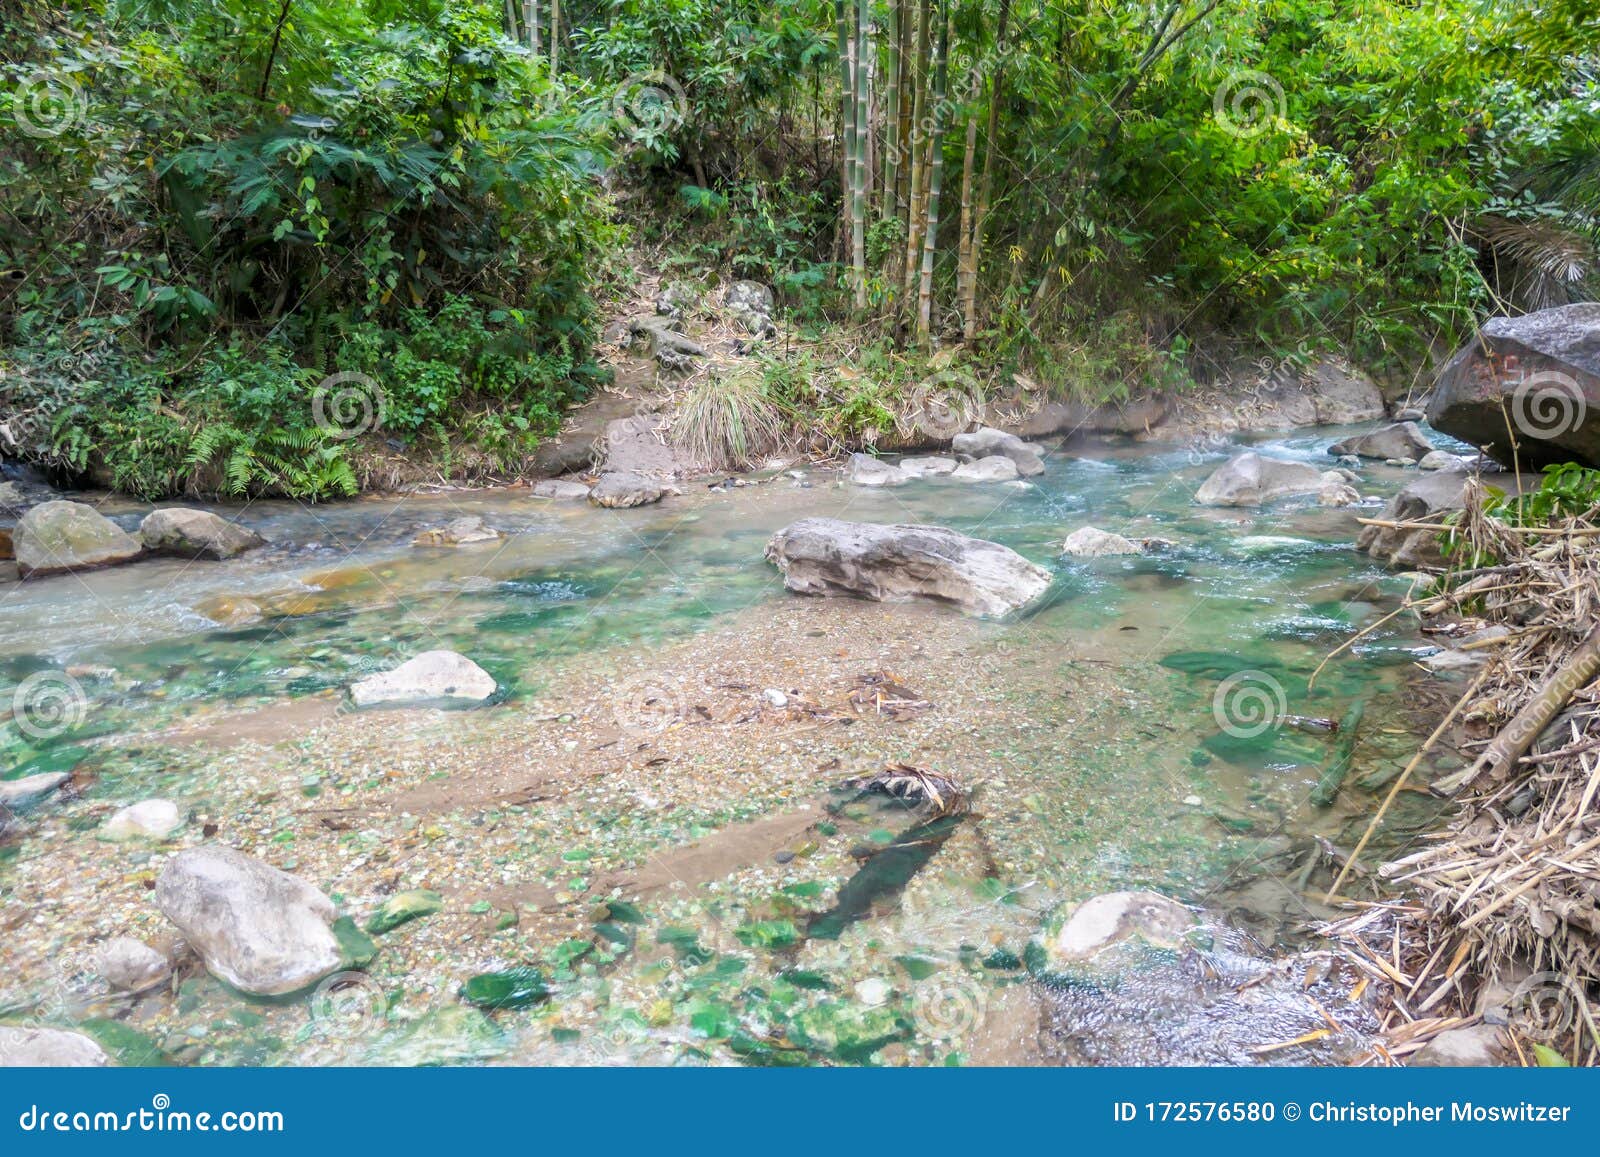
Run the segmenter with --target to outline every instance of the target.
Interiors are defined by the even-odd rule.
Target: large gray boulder
[[[663,370],[680,371],[692,368],[707,352],[704,346],[676,330],[672,318],[667,316],[641,316],[630,321],[631,333],[647,340],[651,354]]]
[[[764,284],[748,280],[741,280],[732,284],[725,295],[724,304],[727,311],[753,335],[764,336],[775,332],[776,327],[772,319],[774,300],[772,290]]]
[[[1352,455],[1375,459],[1408,459],[1420,460],[1435,449],[1414,421],[1390,424],[1369,433],[1346,439],[1329,447],[1328,454],[1338,456]]]
[[[1017,466],[1017,473],[1023,476],[1033,476],[1044,472],[1045,467],[1037,448],[1015,435],[992,427],[983,427],[976,431],[956,435],[952,440],[952,451],[979,459],[999,455],[1009,459]]]
[[[936,526],[867,524],[824,518],[800,519],[773,536],[766,549],[766,557],[783,572],[786,589],[800,593],[827,596],[852,596],[881,601],[902,601],[921,598],[952,603],[968,614],[999,616],[1023,608],[1044,594],[1051,582],[1051,573],[1003,546]]]
[[[1515,318],[1493,318],[1448,362],[1440,374],[1426,413],[1430,424],[1437,429],[1480,447],[1502,464],[1536,468],[1569,460],[1600,467],[1600,303],[1583,303],[1539,311]],[[1518,441],[1515,456],[1508,435],[1508,419]]]
[[[1149,433],[1165,419],[1168,409],[1165,397],[1153,396],[1127,402],[1090,406],[1080,403],[1056,401],[1046,402],[1036,412],[1019,422],[1013,430],[1024,438],[1080,434],[1140,435]]]
[[[228,521],[213,513],[189,508],[164,508],[147,515],[140,525],[140,537],[146,550],[153,553],[189,558],[227,559],[264,544],[265,540],[256,532]]]
[[[992,454],[958,466],[949,476],[955,480],[975,482],[1005,482],[1018,480],[1020,469],[1013,458],[1000,454]]]
[[[87,1036],[73,1031],[39,1027],[0,1025],[0,1067],[104,1067],[110,1065],[110,1059],[100,1045]]]
[[[1244,452],[1220,467],[1202,484],[1195,497],[1195,502],[1210,506],[1258,506],[1282,497],[1319,493],[1325,484],[1322,472],[1307,464],[1272,458],[1253,452]]]
[[[213,975],[245,993],[267,996],[296,992],[337,970],[342,963],[339,943],[331,928],[336,916],[334,904],[311,884],[229,847],[209,845],[183,850],[167,862],[156,884],[155,903],[177,927]]]
[[[473,661],[453,651],[435,650],[420,654],[393,669],[357,681],[349,688],[350,700],[357,707],[421,704],[469,705],[483,702],[496,693],[497,685],[493,678]]]
[[[1108,556],[1140,554],[1144,549],[1142,545],[1121,535],[1090,526],[1085,526],[1068,535],[1063,544],[1063,555],[1095,558]]]
[[[97,568],[133,560],[144,552],[141,542],[85,504],[61,500],[43,503],[28,510],[13,529],[13,546],[20,575],[23,579]]]
[[[663,435],[663,420],[651,414],[639,414],[608,421],[600,440],[603,457],[598,473],[634,473],[671,479],[684,471],[685,465]]]
[[[1463,508],[1467,487],[1475,475],[1463,470],[1443,470],[1421,474],[1395,495],[1380,512],[1378,521],[1390,523],[1440,522],[1443,516]],[[1356,548],[1399,569],[1438,568],[1446,563],[1437,529],[1369,525],[1362,528],[1356,539]],[[1542,481],[1540,476],[1497,473],[1486,483],[1511,495],[1538,488]]]
[[[955,459],[939,456],[901,458],[898,466],[907,475],[914,478],[949,475],[957,469],[959,464]]]

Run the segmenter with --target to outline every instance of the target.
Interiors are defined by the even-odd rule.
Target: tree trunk
[[[536,56],[541,52],[540,40],[538,6],[537,0],[524,0],[524,22],[527,34],[527,44],[531,52]]]
[[[977,104],[980,91],[979,73],[975,64],[970,87],[963,157],[958,227],[957,300],[963,310],[969,298],[969,288],[976,280],[972,231],[973,209],[972,193],[977,145]],[[965,314],[963,314],[963,340],[970,340]]]
[[[929,66],[931,0],[924,0],[918,5],[916,67],[917,78],[909,137],[909,179],[906,244],[903,272],[903,293],[908,302],[915,287],[920,247],[919,230],[923,213],[923,172],[927,149],[925,126]]]
[[[549,24],[550,46],[550,71],[552,78],[557,74],[559,66],[560,28],[560,13],[561,9],[560,0],[550,0],[550,17]]]
[[[934,73],[934,108],[932,113],[928,144],[930,155],[920,283],[918,294],[917,329],[919,343],[925,350],[931,347],[931,321],[932,287],[937,244],[943,163],[942,135],[944,106],[948,89],[948,54],[953,20],[947,0]]]
[[[899,152],[901,65],[901,0],[889,0],[889,24],[887,45],[886,94],[881,111],[885,127],[882,152],[884,158],[880,194],[880,218],[886,221],[892,220],[897,211],[897,185],[899,161]]]
[[[852,279],[856,308],[863,311],[866,306],[865,253],[865,210],[867,162],[869,62],[866,50],[869,13],[868,0],[858,0],[856,8],[857,19],[852,46],[852,73],[855,101],[854,105],[855,133],[850,210],[851,218],[851,255]]]
[[[977,324],[977,283],[985,228],[992,198],[995,156],[999,148],[999,119],[1004,77],[1004,56],[1011,0],[1001,0],[996,35],[996,52],[998,60],[990,93],[986,133],[984,161],[977,204],[973,220],[969,250],[969,263],[971,274],[966,287],[967,295],[961,306],[964,341],[970,342],[975,335]]]

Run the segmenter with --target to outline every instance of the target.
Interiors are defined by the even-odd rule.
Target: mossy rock
[[[426,889],[418,889],[399,893],[389,898],[369,919],[365,930],[372,935],[382,935],[407,922],[434,914],[443,908],[444,900],[440,893]]]
[[[789,1036],[794,1042],[812,1050],[849,1063],[862,1063],[870,1060],[876,1052],[892,1043],[909,1039],[912,1033],[911,1025],[898,1011],[888,1006],[864,1007],[858,1004],[827,1001],[802,1012],[789,1023]]]
[[[539,1004],[549,999],[550,991],[545,977],[539,970],[531,968],[516,968],[507,970],[479,974],[466,981],[459,989],[459,995],[470,1004],[483,1008],[495,1010],[521,1009]]]

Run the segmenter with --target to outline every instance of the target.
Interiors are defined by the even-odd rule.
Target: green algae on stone
[[[334,921],[331,928],[340,948],[342,966],[347,969],[363,969],[377,957],[379,949],[377,944],[357,926],[351,917],[343,916]]]
[[[551,994],[544,974],[537,969],[522,967],[500,971],[477,974],[461,985],[459,995],[468,1002],[481,1008],[496,1010],[520,1009],[533,1006],[548,1000]]]
[[[439,892],[427,889],[417,889],[395,894],[389,898],[368,920],[365,931],[374,935],[382,935],[407,922],[437,913],[443,908],[444,900]]]
[[[898,1011],[886,1005],[866,1007],[853,1003],[825,1001],[798,1014],[789,1023],[789,1036],[795,1043],[838,1060],[853,1063],[867,1062],[880,1050],[890,1044],[910,1039],[912,1026]]]

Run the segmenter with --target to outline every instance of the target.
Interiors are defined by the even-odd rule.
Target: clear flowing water
[[[801,516],[941,524],[1003,543],[1057,571],[1050,598],[1017,621],[976,623],[939,608],[884,608],[918,633],[959,636],[1013,712],[1033,721],[991,751],[999,785],[976,819],[940,835],[907,871],[860,879],[841,849],[824,896],[793,892],[814,921],[831,906],[860,908],[825,937],[778,938],[763,995],[816,992],[794,976],[833,976],[825,988],[856,994],[784,1020],[787,1041],[808,1042],[808,1057],[852,1061],[881,1006],[861,961],[898,942],[901,959],[938,958],[988,978],[965,949],[987,938],[998,985],[1051,905],[1115,887],[1156,887],[1230,916],[1262,946],[1315,914],[1308,887],[1361,830],[1372,790],[1387,781],[1408,741],[1401,702],[1420,642],[1398,624],[1377,633],[1310,680],[1322,656],[1396,603],[1409,584],[1351,550],[1356,512],[1297,499],[1260,511],[1195,507],[1192,492],[1231,451],[1098,446],[1057,452],[1028,488],[925,479],[889,491],[850,487],[827,469],[722,490],[691,482],[682,497],[635,511],[606,511],[540,500],[516,490],[369,500],[322,508],[267,501],[227,512],[266,534],[272,547],[231,563],[156,561],[0,590],[0,693],[9,701],[56,694],[0,731],[0,777],[94,763],[89,803],[139,798],[164,728],[328,694],[420,650],[457,649],[481,663],[504,688],[501,711],[536,704],[573,660],[599,668],[738,623],[792,600],[761,553],[772,532]],[[749,984],[732,966],[722,981],[689,988],[691,1040],[751,1038]],[[1083,524],[1171,543],[1147,556],[1093,560],[1058,559],[1061,538]],[[461,514],[479,514],[509,536],[502,543],[455,549],[413,548],[415,533]],[[1308,798],[1342,756],[1337,723],[1364,709],[1347,785],[1330,808]],[[612,1024],[608,1058],[651,1059],[653,1020],[636,1016]],[[1327,447],[1341,430],[1264,442],[1263,451],[1328,467]],[[513,1060],[562,1061],[580,1029],[521,1036]],[[1120,1053],[1100,1035],[1089,1060],[1160,1060],[1162,1033],[1146,1033]],[[845,804],[826,826],[860,838],[886,825],[863,803]],[[1002,1015],[986,984],[958,1027],[968,1035]],[[1364,469],[1362,493],[1387,498],[1407,474],[1376,465]],[[405,1021],[405,1037],[340,1059],[403,1060],[416,1024]],[[905,1037],[937,1051],[942,1036],[912,1014]],[[772,804],[755,798],[707,822],[760,817]],[[0,863],[0,883],[38,845],[22,840]],[[965,1009],[970,989],[946,986],[941,998]],[[253,1054],[222,1046],[206,1060],[237,1061]],[[730,1007],[739,1032],[705,1024]],[[1401,808],[1400,825],[1424,823],[1427,811]],[[707,940],[703,910],[683,916]],[[130,526],[144,508],[127,507],[115,515]],[[754,1044],[739,1057],[776,1063]],[[630,980],[651,979],[642,953]],[[582,987],[588,973],[556,969]],[[974,744],[992,743],[975,718]]]

